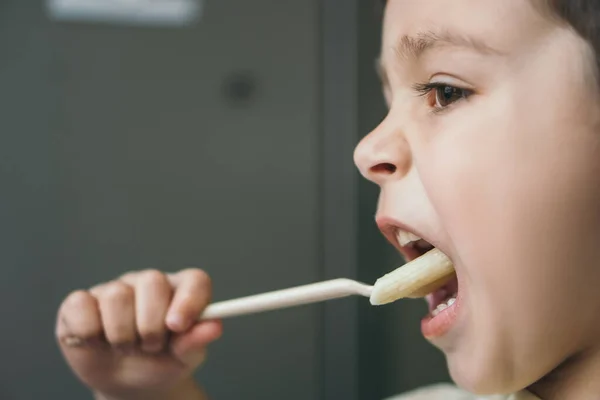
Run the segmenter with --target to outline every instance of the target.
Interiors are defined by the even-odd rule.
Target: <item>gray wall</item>
[[[154,268],[173,270],[191,265],[205,268],[214,278],[216,300],[315,281],[320,278],[318,200],[318,3],[314,1],[209,1],[204,21],[189,29],[146,29],[83,24],[50,24],[44,16],[41,3],[4,0],[1,5],[2,55],[0,107],[1,153],[3,192],[2,310],[4,339],[0,345],[3,356],[2,399],[85,398],[84,392],[66,370],[53,343],[54,314],[62,297],[70,291],[118,276],[129,269]],[[199,376],[215,398],[309,399],[319,397],[319,308],[310,307],[227,321],[225,337],[211,351],[211,361]],[[230,75],[250,71],[256,81],[256,95],[247,102],[231,102],[223,92]]]
[[[86,24],[57,24],[47,21],[41,0],[1,0],[0,9],[0,180],[3,188],[0,204],[0,309],[3,331],[0,400],[89,398],[65,366],[53,341],[54,317],[60,301],[69,291],[110,279],[130,269],[153,268],[172,270],[189,266],[203,267],[214,277],[215,301],[337,276],[359,277],[369,283],[398,263],[398,256],[388,249],[372,221],[377,188],[360,181],[350,159],[353,144],[379,121],[384,111],[372,67],[378,39],[378,23],[369,0],[222,0],[208,1],[204,19],[194,27],[182,29],[133,28]],[[442,360],[419,336],[417,322],[424,307],[409,302],[374,310],[363,300],[353,299],[225,321],[225,336],[211,350],[209,363],[197,375],[215,399],[374,399],[444,377],[442,362],[437,374],[430,366],[415,366],[414,360]],[[231,83],[256,85],[248,99],[230,97]],[[349,200],[346,207],[336,207],[339,198]]]

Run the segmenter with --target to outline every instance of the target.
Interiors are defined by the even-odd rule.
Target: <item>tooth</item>
[[[450,306],[457,300],[454,298],[450,298],[447,302],[448,306]]]
[[[410,243],[417,241],[422,239],[410,232],[405,231],[401,230],[398,230],[397,237],[400,246],[405,246]]]
[[[442,311],[448,307],[449,306],[444,303],[439,304],[436,308],[437,310],[441,312]]]
[[[377,280],[374,285],[370,298],[371,305],[380,305],[392,302],[404,297],[415,298],[422,297],[434,291],[442,286],[455,276],[455,271],[452,263],[450,259],[438,249],[434,248],[422,256],[385,275]]]
[[[440,311],[437,308],[435,309],[431,312],[432,316],[434,316],[434,317],[438,315]]]

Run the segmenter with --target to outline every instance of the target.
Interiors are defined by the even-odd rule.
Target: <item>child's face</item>
[[[424,332],[433,343],[445,352],[452,376],[458,384],[475,392],[500,392],[520,389],[533,383],[574,354],[590,349],[597,340],[600,310],[600,140],[595,83],[591,79],[589,52],[584,40],[547,19],[530,2],[521,0],[390,0],[385,14],[381,62],[385,93],[390,110],[385,120],[358,145],[354,158],[362,174],[381,187],[378,220],[384,230],[400,225],[436,245],[454,261],[458,279],[458,299],[450,312],[439,314],[436,322],[424,322]],[[413,86],[440,83],[441,87],[423,95]]]

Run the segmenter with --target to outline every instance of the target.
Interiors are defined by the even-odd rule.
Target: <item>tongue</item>
[[[456,275],[445,284],[445,285],[433,292],[424,297],[428,304],[430,312],[434,310],[438,305],[445,301],[450,297],[458,292],[458,281]]]

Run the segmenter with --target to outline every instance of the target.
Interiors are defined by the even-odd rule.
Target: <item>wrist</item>
[[[94,391],[94,396],[95,400],[206,400],[208,399],[204,392],[196,383],[192,376],[168,390],[157,390],[153,389],[145,390],[126,390],[115,392],[104,392]]]

